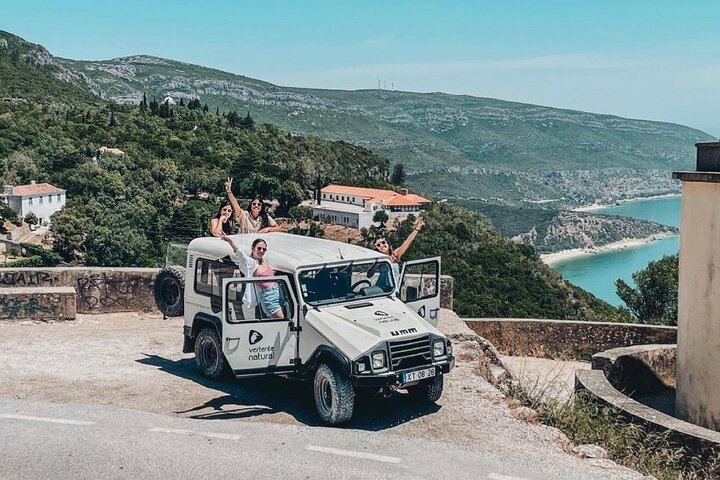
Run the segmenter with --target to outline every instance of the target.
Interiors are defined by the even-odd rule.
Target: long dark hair
[[[258,196],[254,196],[249,202],[247,208],[248,213],[252,219],[252,203],[255,201],[259,201],[261,205],[260,210],[258,217],[260,220],[260,229],[265,228],[269,226],[268,213],[264,202],[262,198]]]
[[[231,206],[231,213],[230,217],[227,222],[221,222],[221,227],[223,232],[227,235],[231,235],[235,233],[235,216],[233,211],[232,213],[232,208],[231,204],[227,203],[222,203],[217,213],[213,218],[220,220],[223,208],[227,206]]]
[[[373,247],[374,247],[376,251],[379,251],[375,245],[379,239],[380,241],[381,239],[386,241],[388,246],[388,254],[392,260],[394,253],[394,249],[392,245],[388,239],[384,236],[380,235],[378,236],[377,236],[373,243]]]

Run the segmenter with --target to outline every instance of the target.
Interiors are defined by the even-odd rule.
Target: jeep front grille
[[[393,372],[394,371],[425,365],[432,364],[432,353],[429,335],[408,339],[389,341],[390,357]]]

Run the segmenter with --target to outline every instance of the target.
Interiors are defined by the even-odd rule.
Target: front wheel
[[[195,362],[198,369],[203,376],[213,379],[217,379],[222,376],[226,368],[226,362],[222,350],[221,342],[216,330],[210,327],[205,327],[199,333],[195,341],[194,354],[195,352]]]
[[[443,375],[438,375],[429,379],[423,380],[416,386],[408,387],[408,393],[413,400],[423,403],[434,403],[441,397],[444,385]]]
[[[329,425],[338,425],[348,422],[351,418],[353,413],[355,392],[349,378],[336,366],[322,363],[316,372],[314,380],[314,397],[317,410],[322,420]]]

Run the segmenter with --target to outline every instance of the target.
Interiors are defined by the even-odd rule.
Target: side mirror
[[[308,309],[307,305],[303,305],[302,309],[303,317],[305,317],[307,315]]]

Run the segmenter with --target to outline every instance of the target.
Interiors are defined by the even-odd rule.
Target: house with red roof
[[[390,218],[402,217],[410,213],[416,214],[432,202],[418,195],[409,193],[406,188],[397,192],[390,190],[347,186],[332,184],[321,189],[320,196],[320,203],[313,206],[313,215],[325,222],[339,224],[360,229],[370,227],[373,223],[372,218],[379,209],[385,210]]]
[[[44,225],[49,223],[51,215],[58,211],[66,205],[66,191],[48,183],[37,183],[33,181],[30,184],[13,186],[9,185],[4,186],[2,198],[7,204],[12,209],[21,217],[25,217],[30,212],[34,213],[39,219],[40,225]]]

